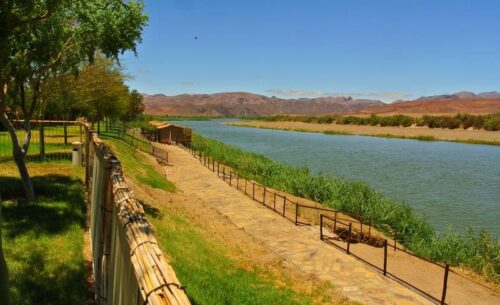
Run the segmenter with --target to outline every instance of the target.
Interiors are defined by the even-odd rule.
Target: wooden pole
[[[324,215],[322,214],[320,214],[320,240],[323,240],[323,219]]]
[[[67,124],[65,123],[63,123],[64,137],[64,144],[67,145],[68,143],[67,127]]]
[[[286,202],[287,198],[286,200],[286,195],[284,196],[283,205],[283,217],[287,216],[286,215]]]
[[[298,225],[298,216],[299,212],[298,214],[299,208],[299,206],[296,202],[295,207],[296,205],[295,216],[295,225]]]
[[[44,129],[44,125],[41,121],[40,123],[39,140],[40,144],[39,146],[40,152],[40,156],[42,159],[45,155],[45,142]]]

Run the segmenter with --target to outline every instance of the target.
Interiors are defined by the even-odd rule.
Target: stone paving
[[[169,146],[169,159],[171,166],[164,167],[168,179],[175,183],[178,189],[188,195],[192,194],[204,201],[224,215],[239,228],[244,230],[274,253],[281,257],[286,267],[331,283],[345,296],[351,300],[367,304],[395,304],[399,305],[432,304],[429,300],[407,288],[387,278],[356,259],[323,242],[319,238],[319,228],[312,226],[296,226],[272,211],[256,203],[237,190],[230,187],[198,162],[188,153],[179,148]]]

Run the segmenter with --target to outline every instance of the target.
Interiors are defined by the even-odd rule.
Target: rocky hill
[[[186,94],[174,96],[167,96],[162,94],[152,95],[143,95],[146,108],[146,113],[155,115],[184,116],[219,116],[230,117],[253,116],[263,116],[283,114],[300,115],[316,115],[351,112],[370,107],[379,107],[384,105],[382,102],[374,100],[358,99],[353,99],[349,97],[331,97],[291,99],[283,99],[243,92],[232,92],[228,93],[204,94]]]

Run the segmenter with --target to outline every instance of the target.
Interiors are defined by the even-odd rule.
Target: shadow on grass
[[[68,261],[58,262],[56,267],[47,255],[45,247],[34,244],[36,246],[25,252],[18,252],[9,258],[10,261],[22,262],[22,267],[15,270],[15,277],[11,279],[12,298],[13,304],[52,304],[56,305],[71,304],[84,304],[86,284],[85,280],[86,276],[85,266],[74,261]]]
[[[143,207],[144,210],[147,215],[152,217],[156,219],[162,219],[163,217],[163,213],[158,209],[141,200],[138,200]]]
[[[7,230],[7,236],[11,238],[30,232],[34,233],[37,236],[48,233],[52,234],[62,232],[68,228],[71,224],[78,223],[83,227],[84,223],[84,194],[83,187],[78,179],[73,179],[67,176],[57,175],[47,175],[32,178],[38,200],[33,203],[26,203],[23,198],[24,194],[22,183],[18,178],[10,177],[0,177],[0,184],[2,187],[2,199],[11,202],[4,205],[2,213],[5,220],[4,226]]]

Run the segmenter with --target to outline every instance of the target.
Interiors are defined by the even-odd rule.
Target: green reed
[[[192,143],[195,149],[208,155],[214,159],[238,170],[242,175],[253,178],[255,173],[256,180],[265,185],[276,189],[319,202],[327,206],[346,213],[374,226],[397,240],[406,247],[415,253],[437,262],[448,263],[452,265],[465,267],[483,276],[492,282],[500,283],[500,241],[484,231],[478,233],[468,228],[464,234],[459,234],[450,230],[442,234],[438,234],[422,216],[417,214],[407,203],[385,196],[373,190],[365,183],[313,173],[307,168],[298,168],[276,162],[259,154],[248,152],[221,142],[194,134]]]

